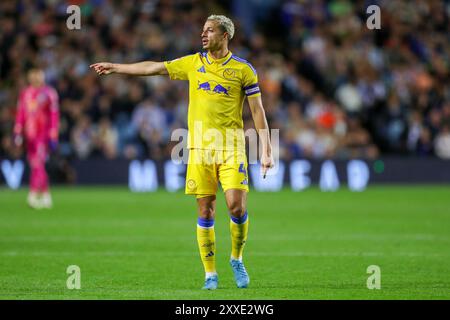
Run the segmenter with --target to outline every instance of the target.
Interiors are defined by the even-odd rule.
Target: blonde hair
[[[220,26],[224,31],[228,33],[228,40],[230,40],[233,38],[235,30],[234,25],[231,19],[223,15],[211,15],[206,19],[209,20],[210,20],[218,22]]]

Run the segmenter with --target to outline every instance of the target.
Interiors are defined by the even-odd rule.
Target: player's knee
[[[215,213],[214,208],[206,206],[199,208],[199,217],[205,219],[214,219],[215,215]]]
[[[236,203],[232,203],[229,208],[229,212],[231,216],[238,218],[244,216],[246,209],[241,203],[237,202]]]

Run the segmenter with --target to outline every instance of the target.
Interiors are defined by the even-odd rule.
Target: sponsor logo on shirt
[[[202,90],[208,93],[208,94],[212,94],[229,95],[229,91],[231,87],[226,88],[217,82],[215,81],[208,81],[202,82],[198,81],[198,86],[197,90]]]

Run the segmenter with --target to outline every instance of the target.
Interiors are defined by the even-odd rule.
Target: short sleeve
[[[243,88],[244,92],[247,97],[252,96],[258,96],[261,94],[258,82],[258,78],[256,70],[249,64],[247,64],[243,70]]]
[[[195,53],[194,55],[190,55],[179,58],[169,61],[165,61],[164,64],[169,74],[170,79],[175,80],[188,80],[188,77],[189,73],[193,67],[194,63]]]

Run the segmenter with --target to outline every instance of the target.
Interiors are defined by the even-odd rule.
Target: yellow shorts
[[[224,192],[230,189],[239,189],[249,191],[248,185],[247,162],[245,151],[220,151],[204,149],[189,149],[189,160],[187,168],[185,194],[194,194],[199,198],[217,193],[218,183],[219,181]]]

